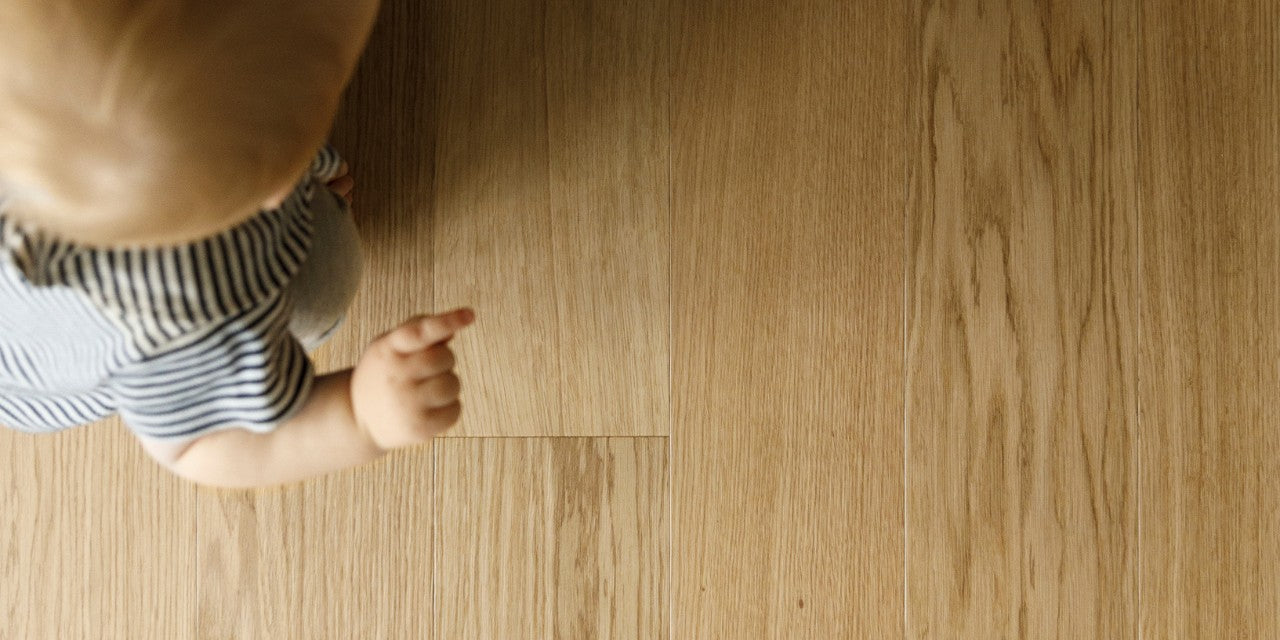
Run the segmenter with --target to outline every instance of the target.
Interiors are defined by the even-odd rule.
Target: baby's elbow
[[[148,455],[162,467],[180,478],[200,487],[226,489],[241,489],[254,487],[242,474],[226,473],[225,465],[215,464],[210,455],[205,449],[209,448],[210,440],[216,439],[216,433],[185,441],[168,441],[138,436],[139,442]]]
[[[171,471],[184,454],[197,440],[179,441],[163,440],[135,434],[138,441],[145,452],[160,465]]]
[[[242,490],[272,487],[283,483],[273,463],[276,445],[271,433],[263,434],[240,428],[228,428],[208,433],[194,440],[174,459],[164,466],[174,474],[196,485],[209,488]]]

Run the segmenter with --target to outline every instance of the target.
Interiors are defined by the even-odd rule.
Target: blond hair
[[[331,0],[0,0],[0,188],[9,199],[9,215],[70,236],[118,243],[142,237],[167,236],[157,228],[209,234],[251,214],[283,182],[299,176],[323,139],[354,61],[341,1]]]

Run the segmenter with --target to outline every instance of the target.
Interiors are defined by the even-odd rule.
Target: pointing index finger
[[[467,307],[443,314],[431,316],[422,316],[412,319],[393,331],[388,337],[390,344],[395,351],[402,353],[413,353],[447,341],[453,337],[458,331],[472,323],[475,318],[474,312]]]

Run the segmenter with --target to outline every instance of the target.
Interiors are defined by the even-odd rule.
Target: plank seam
[[[663,56],[667,66],[666,99],[667,131],[668,239],[668,258],[667,262],[668,280],[668,335],[667,348],[668,370],[668,412],[666,512],[667,560],[665,579],[667,610],[667,639],[675,639],[676,615],[674,604],[674,592],[677,568],[674,552],[675,505],[674,498],[674,470],[675,466],[674,445],[675,428],[674,361],[674,305],[675,301],[674,278],[674,237],[674,220],[675,216],[673,175],[674,135],[673,105],[674,97],[674,60],[675,50],[672,41],[678,32],[675,27],[662,30],[666,50]],[[671,20],[673,3],[668,2],[663,5],[669,26],[673,24]]]
[[[1132,282],[1136,298],[1136,346],[1134,356],[1134,391],[1135,395],[1133,472],[1131,481],[1134,485],[1135,505],[1135,549],[1137,571],[1133,631],[1133,636],[1136,640],[1142,636],[1143,555],[1141,551],[1142,541],[1142,484],[1141,412],[1142,390],[1141,383],[1143,331],[1142,323],[1144,312],[1142,290],[1143,275],[1142,268],[1143,231],[1142,216],[1143,188],[1141,144],[1142,110],[1142,63],[1145,52],[1144,25],[1144,3],[1140,0],[1137,4],[1135,29],[1136,41],[1133,63],[1134,79],[1133,117],[1134,123],[1132,138],[1134,163],[1135,253],[1135,270]]]
[[[914,169],[912,162],[912,152],[907,152],[905,160],[902,217],[902,284],[901,288],[902,304],[901,312],[902,350],[901,404],[902,480],[902,628],[900,637],[906,638],[909,628],[909,483],[909,455],[910,447],[908,417],[909,387],[908,334],[908,294],[910,259],[909,217],[911,210],[911,186]],[[907,122],[904,128],[909,145],[918,151],[920,130],[913,129],[913,125],[919,125],[918,114],[913,114],[913,108],[917,107],[911,98],[914,94],[916,100],[923,99],[915,93],[918,87],[911,87],[915,80],[908,78],[908,100],[904,110]],[[923,56],[923,38],[917,47],[913,47],[913,34],[917,26],[916,12],[912,11],[908,18],[907,35],[908,54],[912,57],[912,66],[916,65],[918,56]]]
[[[432,440],[436,442],[445,441],[500,439],[524,439],[528,440],[539,439],[608,439],[631,440],[652,440],[669,439],[667,435],[459,435],[455,436],[439,436]]]

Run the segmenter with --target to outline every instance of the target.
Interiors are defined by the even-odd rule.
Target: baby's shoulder
[[[154,247],[97,247],[66,241],[19,224],[0,214],[0,257],[11,264],[30,288],[64,288],[79,292],[120,327],[132,335],[145,353],[238,317],[249,317],[256,311],[276,303],[309,254],[314,221],[306,207],[293,202],[279,208],[263,212],[219,234],[180,244]]]

